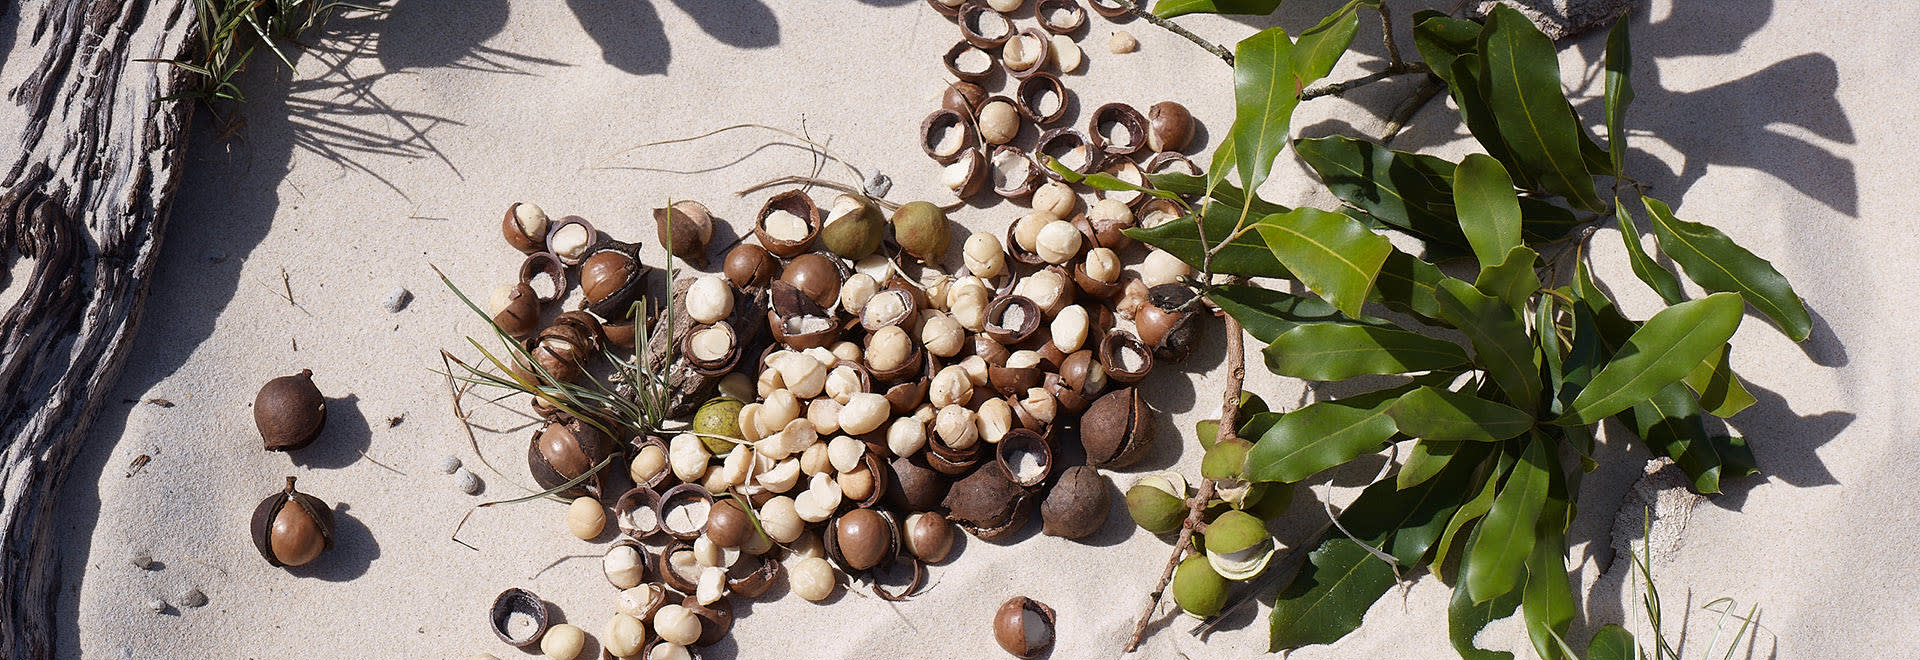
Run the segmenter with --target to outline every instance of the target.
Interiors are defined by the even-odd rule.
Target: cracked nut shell
[[[528,453],[529,468],[533,478],[542,489],[553,489],[585,474],[614,452],[614,441],[602,431],[577,419],[568,418],[550,421],[531,435]],[[604,471],[594,474],[581,482],[555,494],[567,498],[597,496],[602,490]]]
[[[256,508],[251,521],[252,537],[257,549],[270,564],[277,567],[301,566],[310,562],[334,545],[334,521],[332,511],[322,500],[295,489],[296,477],[288,476],[284,490],[265,497]]]
[[[1114,469],[1127,467],[1137,462],[1146,455],[1154,440],[1154,419],[1151,409],[1140,400],[1137,388],[1127,387],[1104,394],[1089,406],[1081,418],[1080,437],[1089,464],[1098,467]]]
[[[1017,657],[1027,659],[1039,657],[1051,649],[1054,641],[1055,613],[1049,606],[1024,596],[1016,596],[1004,602],[995,615],[994,624],[995,639],[1004,650]]]

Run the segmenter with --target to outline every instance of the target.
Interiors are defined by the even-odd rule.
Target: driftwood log
[[[0,318],[0,657],[18,660],[52,658],[56,634],[54,618],[61,578],[54,548],[53,507],[64,473],[81,448],[88,423],[114,384],[131,342],[156,259],[169,204],[179,180],[189,104],[153,102],[189,83],[178,69],[140,59],[180,59],[197,32],[193,0],[40,0],[0,4],[27,50],[4,65],[30,68],[9,96],[29,117],[25,125],[0,129],[0,155],[12,161],[0,175],[0,298],[15,300]],[[16,279],[9,274],[23,263],[28,271]]]

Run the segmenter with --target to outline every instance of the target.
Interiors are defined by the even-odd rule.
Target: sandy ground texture
[[[914,133],[945,83],[939,60],[957,30],[918,0],[824,2],[729,0],[404,3],[386,15],[335,20],[291,72],[257,56],[243,126],[224,136],[201,124],[134,351],[63,491],[61,647],[68,657],[373,658],[527,657],[493,639],[483,612],[502,588],[529,587],[591,633],[602,630],[615,594],[598,573],[599,547],[567,535],[558,503],[498,507],[475,513],[457,545],[448,536],[473,503],[522,493],[525,429],[507,413],[482,414],[481,450],[507,477],[481,469],[487,492],[470,498],[434,468],[446,454],[480,465],[451,413],[438,354],[482,330],[429,267],[476,293],[509,280],[520,259],[497,238],[499,212],[516,199],[587,217],[661,258],[646,211],[670,197],[701,199],[738,228],[766,195],[734,195],[751,183],[810,170],[809,154],[763,131],[625,152],[629,146],[751,121],[803,130],[861,169],[891,175],[894,199],[943,198]],[[1910,494],[1915,401],[1899,356],[1920,340],[1903,284],[1920,265],[1920,242],[1905,204],[1920,173],[1910,121],[1920,89],[1903,56],[1920,13],[1901,3],[1657,2],[1633,18],[1638,96],[1630,170],[1692,220],[1711,223],[1774,262],[1799,288],[1816,320],[1813,338],[1797,347],[1755,315],[1738,332],[1733,362],[1761,402],[1728,424],[1752,443],[1765,474],[1697,504],[1638,483],[1645,455],[1608,442],[1602,471],[1587,480],[1573,559],[1583,586],[1581,628],[1634,619],[1610,549],[1639,535],[1612,536],[1616,508],[1661,503],[1656,569],[1672,629],[1700,654],[1718,616],[1699,608],[1722,595],[1762,606],[1754,658],[1920,657],[1920,642],[1891,624],[1920,604],[1920,578],[1897,548],[1920,533]],[[1116,656],[1170,547],[1131,526],[1117,507],[1107,527],[1085,544],[1028,533],[1009,545],[967,541],[958,559],[934,569],[930,593],[901,605],[846,592],[824,607],[776,591],[744,604],[732,635],[705,657],[1002,658],[987,629],[995,606],[1016,593],[1047,601],[1059,612],[1058,660]],[[1203,155],[1231,122],[1230,70],[1192,45],[1142,23],[1119,26],[1094,16],[1082,37],[1090,62],[1069,80],[1081,113],[1101,102],[1180,100],[1202,121]],[[1335,645],[1302,649],[1293,658],[1447,657],[1444,585],[1424,576],[1374,605],[1362,629]],[[251,508],[288,476],[337,507],[338,549],[309,567],[288,571],[266,566],[246,537]],[[1144,469],[1195,469],[1199,457],[1180,432],[1217,411],[1222,342],[1216,331],[1190,361],[1157,372],[1147,393],[1165,431]],[[315,447],[291,456],[261,452],[248,405],[261,382],[305,367],[331,399],[327,433]],[[1244,658],[1264,653],[1266,603],[1239,612],[1207,640],[1188,635],[1191,620],[1163,615],[1141,657]],[[1293,124],[1299,134],[1376,133],[1410,80],[1305,105]],[[1316,481],[1275,530],[1295,544],[1375,474],[1385,457]],[[1299,32],[1337,5],[1333,0],[1293,0],[1273,19],[1192,18],[1194,31],[1228,43],[1274,23]],[[1471,148],[1453,115],[1435,103],[1394,146],[1457,157]],[[1618,237],[1609,228],[1594,239],[1596,257],[1631,312],[1644,317],[1658,301],[1628,275]],[[1588,37],[1562,51],[1568,87],[1598,96],[1601,40]],[[1289,155],[1264,194],[1281,203],[1331,205]],[[1368,19],[1335,80],[1377,68],[1382,58],[1377,25]],[[1255,360],[1248,387],[1286,406],[1317,394],[1262,372]],[[954,213],[967,230],[1000,233],[1021,209],[1006,205]],[[1486,631],[1483,643],[1532,655],[1516,620]],[[206,606],[147,609],[189,587],[206,593]],[[1106,53],[1108,34],[1125,28],[1141,41],[1137,54]],[[397,286],[417,295],[404,311],[388,313],[381,301]],[[134,552],[152,553],[151,571],[129,564]],[[1600,102],[1586,100],[1581,114],[1597,121]]]

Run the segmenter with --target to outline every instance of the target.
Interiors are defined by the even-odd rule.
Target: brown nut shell
[[[503,332],[516,339],[523,339],[539,331],[540,315],[540,300],[532,288],[524,283],[516,283],[507,295],[507,304],[492,316],[492,320]]]
[[[976,83],[986,80],[999,65],[999,60],[983,49],[964,40],[958,42],[943,55],[942,61],[949,73],[963,82]],[[960,58],[970,52],[980,53],[979,59],[986,63],[984,67],[977,69],[964,69]]]
[[[776,256],[784,258],[792,258],[809,250],[817,238],[823,223],[822,213],[805,191],[796,189],[779,193],[768,199],[756,216],[753,233],[766,250]],[[770,235],[765,228],[765,219],[776,210],[783,211],[803,219],[809,231],[802,239],[786,240]]]
[[[708,261],[707,251],[713,235],[712,214],[702,203],[692,200],[681,200],[673,203],[668,207],[652,209],[659,240],[668,247],[670,254],[685,261],[697,269],[705,269]]]
[[[1042,436],[1035,432],[1024,428],[1013,428],[999,442],[994,444],[994,464],[1005,473],[1006,477],[1023,488],[1032,489],[1038,488],[1054,471],[1054,457],[1050,446]],[[1032,470],[1021,464],[1020,455],[1023,451],[1037,457],[1036,465]]]
[[[957,112],[966,117],[971,117],[985,102],[988,96],[987,92],[979,85],[962,80],[950,84],[942,94],[942,108]]]
[[[898,382],[879,383],[880,391],[889,402],[893,415],[907,415],[926,402],[931,378],[909,378]],[[934,358],[929,351],[921,351],[923,358],[921,373],[930,374],[937,372]]]
[[[645,582],[644,576],[647,571],[652,569],[655,564],[647,548],[635,539],[625,538],[616,541],[608,545],[603,555],[611,555],[615,549],[624,546],[631,547],[637,554],[639,558],[638,566],[641,568],[642,578],[641,582]],[[617,583],[612,584],[616,589],[630,588],[635,585],[624,587]],[[612,583],[612,576],[608,574],[607,579]]]
[[[1048,491],[1040,506],[1044,533],[1051,536],[1073,539],[1085,538],[1098,531],[1105,524],[1112,502],[1112,485],[1096,469],[1086,466],[1072,466],[1061,472],[1060,477]]]
[[[1003,46],[1016,32],[1012,22],[1006,17],[979,3],[966,3],[958,12],[958,23],[966,43],[981,49],[994,49]],[[1002,28],[993,34],[997,36],[989,36],[984,26],[990,23],[997,24]]]
[[[1070,34],[1085,25],[1087,18],[1087,13],[1077,0],[1040,0],[1034,4],[1034,18],[1046,30],[1054,34]],[[1067,12],[1064,17],[1056,19],[1054,15],[1059,9]]]
[[[876,369],[870,364],[865,365],[874,379],[884,382],[896,382],[918,378],[928,367],[930,355],[917,340],[909,339],[910,352],[907,357],[900,365],[888,370],[882,370]]]
[[[1027,659],[1039,657],[1052,649],[1054,639],[1055,613],[1049,606],[1024,596],[1017,596],[1005,602],[996,613],[994,621],[995,639],[1004,650],[1019,658]],[[1038,633],[1028,630],[1027,618],[1029,614],[1036,615],[1044,629]]]
[[[684,575],[674,569],[672,556],[680,552],[692,552],[692,545],[689,541],[677,538],[664,546],[658,553],[653,555],[653,575],[669,588],[682,593],[691,594],[697,590],[697,585],[694,579]]]
[[[810,252],[793,257],[782,270],[780,279],[792,285],[824,309],[830,308],[838,301],[841,282],[848,276],[840,260],[818,253]]]
[[[893,284],[875,294],[863,310],[860,320],[863,329],[870,333],[875,332],[890,326],[899,326],[908,331],[910,336],[920,316],[923,303],[922,296],[915,295],[919,291],[910,285],[903,283]],[[874,304],[882,295],[900,302],[895,314],[882,315],[882,310]]]
[[[611,455],[614,450],[612,439],[597,428],[577,419],[567,418],[550,421],[532,433],[528,453],[529,468],[534,479],[543,490],[556,488],[588,472]],[[600,496],[607,471],[603,469],[571,487],[560,491],[555,494],[565,498]]]
[[[900,537],[896,524],[890,516],[870,508],[856,508],[838,517],[825,535],[830,556],[852,571],[865,571],[897,556],[900,546]]]
[[[545,602],[532,592],[518,588],[510,588],[498,595],[491,606],[489,616],[491,627],[501,641],[510,645],[523,648],[534,645],[544,635],[550,624],[549,608]],[[527,615],[534,623],[532,629],[520,636],[513,636],[508,627],[515,613]]]
[[[1047,262],[1034,251],[1024,248],[1017,239],[1017,228],[1020,221],[1016,221],[1010,224],[1006,232],[1003,245],[1009,258],[1019,263],[1030,265],[1043,265]],[[1040,168],[1043,174],[1049,178],[1058,179],[1057,175],[1044,165],[1040,164]],[[1011,272],[1006,274],[1011,278]],[[1041,163],[1036,158],[1036,163]]]
[[[296,477],[288,476],[283,490],[270,495],[259,503],[251,519],[250,530],[257,550],[270,565],[281,567],[305,565],[333,547],[334,523],[332,511],[322,500],[295,489]]]
[[[604,237],[590,222],[579,216],[569,215],[552,222],[547,235],[547,251],[568,267],[579,266]],[[585,229],[586,239],[578,253],[563,253],[559,246],[555,246],[555,239],[566,227],[577,225]]]
[[[540,304],[549,304],[564,298],[569,288],[568,279],[565,272],[566,266],[558,256],[547,252],[535,252],[527,255],[519,270],[520,282],[531,289],[534,277],[543,273],[549,276],[553,283],[553,295],[538,297]],[[532,289],[537,293],[539,289]]]
[[[1102,169],[1102,173],[1124,182],[1145,188],[1150,188],[1151,184],[1142,169],[1129,158],[1110,158]],[[1113,199],[1126,204],[1131,208],[1136,207],[1144,200],[1153,198],[1153,196],[1138,190],[1121,190],[1117,191],[1097,190],[1097,196],[1103,199]],[[1129,245],[1120,241],[1126,237],[1117,233],[1099,232],[1099,245],[1115,249],[1121,249]]]
[[[782,572],[782,564],[770,556],[764,555],[758,558],[759,564],[754,570],[744,575],[736,577],[730,576],[726,583],[730,594],[749,599],[757,598],[765,593],[778,578]],[[744,557],[742,563],[746,562]]]
[[[1195,343],[1197,310],[1187,306],[1196,293],[1182,284],[1164,284],[1150,288],[1149,294],[1150,303],[1136,313],[1134,322],[1142,343],[1151,348],[1156,359],[1172,362],[1182,361],[1190,354]]]
[[[1191,114],[1185,106],[1173,101],[1163,101],[1150,106],[1147,114],[1148,126],[1146,148],[1156,152],[1183,152],[1192,138],[1194,123]]]
[[[972,110],[957,110],[944,107],[928,115],[921,124],[921,145],[927,156],[942,164],[949,164],[962,157],[963,153],[977,144],[979,140],[970,118]],[[936,138],[937,132],[943,130],[957,130],[961,132],[961,141],[949,151],[941,148]],[[972,84],[962,82],[954,84]]]
[[[682,483],[671,488],[661,494],[658,511],[663,531],[675,538],[685,541],[691,541],[706,531],[716,500],[710,491],[698,484]],[[690,520],[691,527],[675,528],[668,515],[678,506],[682,506],[695,501],[704,501],[708,506],[708,516],[696,521]]]
[[[842,329],[835,319],[793,285],[782,280],[775,280],[771,286],[769,299],[771,309],[766,313],[772,337],[781,344],[796,350],[826,346],[838,340]]]
[[[985,153],[977,149],[967,149],[947,167],[964,166],[967,173],[958,186],[950,188],[958,199],[966,199],[978,194],[986,185],[990,177],[987,171],[989,167]]]
[[[778,259],[760,245],[748,243],[742,243],[729,251],[723,265],[723,272],[732,285],[742,290],[765,286],[781,271],[781,265]]]
[[[695,596],[689,595],[681,604],[701,620],[701,635],[695,643],[696,646],[708,646],[719,642],[729,633],[735,617],[730,601],[725,597],[710,604],[701,605]]]
[[[523,253],[532,253],[544,250],[546,235],[542,233],[536,236],[531,236],[523,232],[517,220],[517,209],[523,203],[515,202],[509,206],[503,217],[502,226],[503,237],[510,246]]]
[[[624,535],[637,540],[645,540],[659,534],[663,529],[659,515],[661,496],[651,485],[639,485],[622,494],[616,501],[614,507],[616,525]],[[632,515],[636,511],[648,511],[652,521],[650,526],[638,524],[646,521],[636,521]],[[670,475],[672,470],[663,470],[662,475]]]
[[[1103,159],[1101,148],[1090,141],[1086,135],[1069,127],[1050,129],[1040,136],[1033,151],[1036,161],[1041,162],[1048,176],[1057,180],[1065,180],[1049,167],[1044,167],[1046,162],[1041,156],[1055,159],[1069,170],[1083,175],[1097,172]]]
[[[572,339],[582,342],[588,352],[596,350],[604,339],[603,327],[598,318],[588,312],[580,310],[575,310],[562,313],[557,316],[554,322],[554,327],[567,326],[577,331],[568,335]]]
[[[715,544],[725,548],[735,548],[740,546],[756,531],[749,516],[736,501],[730,498],[717,499],[710,510],[705,533]]]
[[[942,505],[949,510],[948,519],[982,540],[994,541],[1010,537],[1026,522],[1031,512],[1029,492],[1008,477],[1005,471],[995,465],[980,465],[952,486]]]
[[[985,333],[995,341],[1004,345],[1018,344],[1033,336],[1040,326],[1045,312],[1031,299],[1015,294],[1006,294],[995,299],[987,306]],[[1020,317],[1014,325],[1002,325],[1011,311],[1020,311]]]
[[[1115,102],[1101,105],[1090,116],[1086,133],[1095,148],[1110,156],[1129,156],[1145,149],[1147,141],[1147,120],[1138,110],[1127,104]],[[1102,128],[1109,124],[1117,124],[1127,130],[1125,142],[1109,142]]]
[[[605,338],[610,345],[624,349],[631,350],[635,348],[635,328],[633,319],[610,321],[602,324],[602,328]]]
[[[266,449],[270,451],[294,451],[310,445],[324,429],[326,418],[326,399],[313,383],[311,370],[303,369],[300,373],[271,379],[258,390],[253,405],[253,417]]]
[[[1161,151],[1150,156],[1141,167],[1149,174],[1180,173],[1197,177],[1204,173],[1192,160],[1182,153],[1171,151]]]
[[[1043,382],[1044,371],[1036,367],[1008,367],[1000,365],[989,365],[987,370],[989,382],[995,391],[1003,395],[1012,395],[1024,392],[1030,388],[1038,386]]]
[[[1059,77],[1055,74],[1044,72],[1038,72],[1029,75],[1020,81],[1015,94],[1016,107],[1025,118],[1039,125],[1049,125],[1064,119],[1070,106],[1070,93]],[[1053,106],[1049,108],[1041,104],[1044,94],[1049,92],[1053,95]]]
[[[1128,467],[1145,456],[1154,439],[1154,420],[1150,408],[1140,400],[1137,389],[1128,387],[1107,393],[1093,403],[1082,416],[1080,426],[1080,437],[1089,464],[1098,467],[1116,469]]]
[[[602,247],[597,249],[581,264],[578,277],[583,298],[581,307],[608,319],[630,319],[633,304],[642,293],[645,269],[640,262],[637,251],[629,252],[624,245],[618,245],[608,240]]]
[[[994,148],[989,162],[990,174],[989,178],[995,193],[1004,199],[1016,199],[1030,195],[1036,186],[1043,178],[1039,167],[1024,150],[1008,145],[999,145]],[[997,163],[1003,158],[1012,158],[1020,167],[1019,173],[1003,178],[1001,170]]]
[[[1097,355],[1109,378],[1115,382],[1128,385],[1140,382],[1153,367],[1153,351],[1139,339],[1124,330],[1113,330],[1106,335],[1100,343]],[[1133,369],[1126,368],[1130,360],[1136,364]]]
[[[1024,79],[1041,74],[1051,59],[1051,39],[1045,32],[1037,28],[1027,28],[1018,34],[1032,40],[1038,44],[1038,53],[1033,65],[1023,69],[1016,69],[1002,58],[1002,65],[1013,78]]]
[[[938,0],[927,0],[927,4],[931,6],[936,12],[944,16],[951,17],[957,16],[961,8],[966,4],[965,0],[962,0],[950,5]]]
[[[1121,293],[1123,289],[1120,281],[1104,282],[1093,277],[1086,272],[1084,259],[1075,263],[1072,272],[1072,278],[1076,287],[1087,296],[1101,300],[1110,300]]]
[[[908,517],[903,525],[903,535],[906,540],[904,544],[915,558],[927,563],[940,563],[951,557],[951,552],[955,543],[955,531],[952,523],[938,514],[930,513],[922,515],[913,515]]]
[[[1094,12],[1098,13],[1104,17],[1112,19],[1130,15],[1128,8],[1112,0],[1086,0]]]

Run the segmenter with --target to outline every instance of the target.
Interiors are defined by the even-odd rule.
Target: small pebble
[[[131,564],[143,570],[151,569],[153,561],[149,553],[144,551],[136,551],[128,558]]]
[[[474,472],[462,467],[456,470],[453,476],[456,486],[462,491],[470,495],[477,495],[481,490],[483,485],[481,479]]]
[[[175,596],[174,601],[181,606],[189,608],[197,608],[206,605],[208,601],[207,597],[203,592],[196,588],[192,587],[188,587]]]
[[[885,197],[890,190],[892,185],[891,178],[876,169],[868,175],[864,183],[864,190],[867,195],[878,198]]]
[[[153,598],[148,601],[147,606],[153,613],[162,613],[167,609],[167,604],[164,600],[157,598]]]
[[[440,458],[439,467],[443,474],[453,474],[462,467],[462,463],[459,458],[452,455],[447,455]]]
[[[395,286],[387,295],[383,303],[388,312],[398,312],[404,309],[412,299],[413,295],[409,290],[401,286]]]

